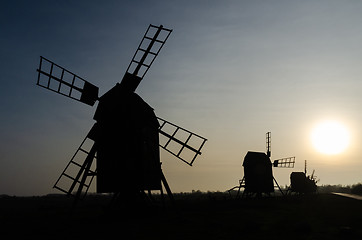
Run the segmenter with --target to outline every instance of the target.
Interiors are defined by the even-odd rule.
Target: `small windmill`
[[[318,181],[316,176],[314,175],[315,171],[314,169],[312,173],[312,174],[308,176],[307,173],[307,160],[305,160],[305,167],[304,172],[292,172],[290,176],[291,184],[288,190],[288,194],[293,192],[299,194],[303,194],[316,193],[317,191],[317,185],[316,185]]]
[[[162,26],[149,25],[131,61],[121,82],[116,85],[102,96],[98,98],[98,87],[44,57],[40,57],[37,85],[86,104],[92,106],[98,101],[98,105],[93,118],[96,122],[82,142],[53,187],[69,195],[75,196],[76,201],[86,195],[95,175],[97,180],[96,189],[97,193],[113,193],[118,194],[123,193],[130,196],[146,195],[145,191],[159,190],[163,196],[162,183],[171,199],[172,194],[161,168],[159,146],[169,152],[182,161],[192,166],[197,156],[201,154],[201,149],[207,139],[156,116],[153,110],[135,91],[156,58],[172,31]]]
[[[270,195],[270,193],[274,192],[274,182],[278,188],[283,195],[284,194],[276,180],[273,175],[272,171],[272,167],[293,168],[295,163],[295,157],[291,157],[274,160],[272,163],[270,159],[271,155],[271,132],[266,132],[266,146],[267,150],[266,153],[260,152],[255,152],[249,151],[244,158],[243,164],[244,170],[244,177],[239,181],[239,185],[230,189],[229,192],[230,194],[233,189],[238,189],[237,196],[238,197],[240,193],[240,189],[244,187],[243,196],[254,196],[252,195],[260,196],[264,194]]]

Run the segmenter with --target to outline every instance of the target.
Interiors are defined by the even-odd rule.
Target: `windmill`
[[[274,192],[274,182],[278,188],[283,195],[284,194],[276,180],[273,175],[272,171],[272,167],[293,168],[295,161],[295,157],[291,157],[274,160],[272,163],[270,159],[271,155],[271,132],[266,132],[266,153],[262,152],[257,152],[249,151],[244,158],[243,164],[244,170],[244,177],[239,181],[239,185],[230,189],[229,192],[230,194],[233,189],[238,189],[237,196],[238,197],[240,193],[240,190],[243,186],[244,190],[242,196],[254,196],[252,195],[261,196],[264,194],[270,195],[270,193]]]
[[[318,181],[316,176],[314,175],[315,171],[314,169],[312,173],[312,174],[308,176],[307,173],[307,160],[305,160],[305,167],[304,172],[292,172],[290,176],[291,184],[288,190],[288,194],[293,192],[299,194],[303,194],[316,193],[317,189],[317,185],[316,185]]]
[[[156,58],[172,31],[162,26],[156,26],[150,24],[143,37],[125,73],[121,82],[117,84],[102,96],[98,97],[98,87],[51,61],[41,56],[39,68],[37,85],[85,104],[92,106],[98,101],[98,105],[93,118],[96,122],[84,139],[54,185],[55,188],[68,195],[75,197],[75,202],[86,195],[95,176],[97,193],[112,193],[116,195],[122,193],[134,197],[146,195],[147,190],[150,196],[152,190],[160,190],[163,197],[162,183],[165,188],[169,197],[173,199],[172,194],[161,168],[159,146],[190,166],[194,163],[197,156],[201,154],[201,150],[207,139],[203,137],[156,116],[152,107],[147,104],[135,91]]]

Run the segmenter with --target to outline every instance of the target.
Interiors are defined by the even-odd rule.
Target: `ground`
[[[89,196],[81,202],[72,211],[72,200],[63,196],[17,197],[4,196],[0,198],[0,209],[1,237],[21,237],[61,239],[76,239],[90,237],[137,239],[362,239],[362,201],[330,194],[321,194],[310,196],[277,197],[257,199],[241,199],[237,200],[224,193],[196,193],[192,194],[175,194],[175,203],[174,207],[168,200],[165,207],[160,204],[125,208],[121,205],[110,205],[110,196]]]

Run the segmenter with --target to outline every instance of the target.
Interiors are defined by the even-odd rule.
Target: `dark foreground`
[[[136,239],[362,239],[362,201],[347,198],[330,194],[320,194],[316,196],[296,196],[285,198],[278,197],[263,199],[232,200],[228,195],[219,193],[203,194],[196,194],[176,195],[176,206],[172,207],[168,201],[165,209],[161,206],[133,207],[125,208],[119,205],[109,207],[110,198],[106,196],[90,196],[80,203],[75,211],[70,213],[72,200],[62,196],[24,197],[0,197],[0,227],[2,239],[25,237],[33,239],[45,238],[52,239],[83,239],[87,238]]]

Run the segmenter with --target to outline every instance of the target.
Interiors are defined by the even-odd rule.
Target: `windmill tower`
[[[283,195],[284,194],[276,180],[273,175],[272,167],[293,168],[295,161],[295,157],[291,157],[274,160],[273,163],[270,159],[271,155],[271,132],[266,132],[266,153],[262,152],[258,152],[248,151],[245,157],[242,165],[244,168],[244,177],[239,181],[239,185],[229,190],[229,194],[233,189],[238,189],[237,196],[239,196],[241,188],[244,188],[243,195],[241,196],[254,196],[252,195],[261,196],[264,194],[269,195],[274,192],[275,187],[274,184],[275,184]]]
[[[93,118],[96,122],[82,142],[54,185],[55,188],[69,195],[74,196],[76,201],[86,195],[95,176],[97,193],[113,193],[118,194],[123,193],[130,196],[144,195],[146,190],[150,194],[152,190],[159,190],[163,194],[162,183],[171,199],[172,194],[161,168],[159,146],[169,152],[182,161],[192,166],[197,156],[201,154],[201,149],[207,139],[156,116],[152,107],[147,104],[135,91],[156,58],[172,31],[162,26],[149,25],[125,73],[121,82],[117,84],[102,96],[98,98],[98,87],[88,82],[82,78],[49,60],[40,56],[37,85],[86,104],[92,106],[98,101],[98,105]],[[162,144],[160,141],[160,136],[165,139]]]

